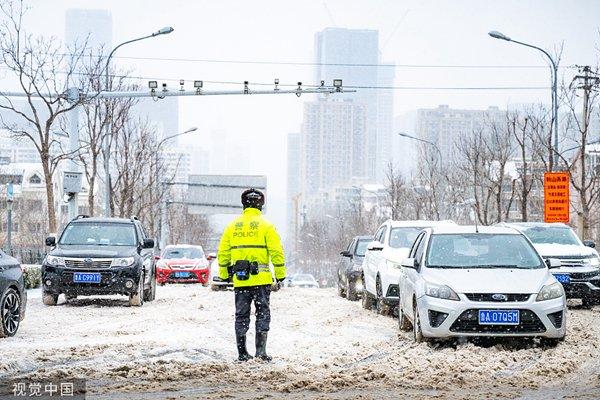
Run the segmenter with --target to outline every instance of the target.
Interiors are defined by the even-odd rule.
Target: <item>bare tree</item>
[[[49,231],[56,232],[55,194],[53,184],[53,177],[60,162],[76,155],[64,149],[54,133],[60,129],[60,119],[80,103],[79,98],[69,104],[67,100],[67,90],[85,49],[85,45],[69,48],[66,55],[56,38],[34,37],[24,30],[23,24],[26,13],[26,6],[24,0],[0,0],[0,50],[2,62],[17,82],[18,91],[25,100],[25,106],[15,102],[7,92],[0,91],[0,109],[5,111],[15,119],[2,117],[0,122],[3,128],[10,132],[14,137],[31,141],[40,156],[45,181]]]

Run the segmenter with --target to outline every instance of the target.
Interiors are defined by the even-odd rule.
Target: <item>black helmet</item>
[[[255,188],[251,188],[243,192],[241,196],[241,201],[244,209],[249,208],[255,208],[261,210],[263,206],[265,201],[265,197],[263,193]]]

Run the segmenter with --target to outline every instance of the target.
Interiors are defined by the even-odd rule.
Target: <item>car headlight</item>
[[[170,267],[165,261],[161,260],[156,263],[156,267],[162,269],[171,269]]]
[[[600,258],[596,255],[591,255],[584,259],[584,265],[588,265],[596,268],[600,267]]]
[[[556,281],[555,283],[548,285],[543,286],[536,298],[536,301],[542,301],[554,299],[562,297],[564,294],[564,290],[562,284]]]
[[[63,257],[60,257],[49,255],[46,258],[45,263],[52,266],[65,266],[65,262]]]
[[[201,261],[195,264],[194,269],[198,270],[203,269],[207,269],[208,267],[208,265]]]
[[[460,299],[456,293],[449,287],[445,285],[440,285],[429,283],[425,283],[425,294],[428,296],[441,299],[450,300],[454,300],[458,301]]]
[[[401,265],[397,263],[387,260],[386,259],[387,266],[391,268],[397,269],[401,269]]]
[[[127,257],[123,258],[114,258],[111,264],[111,267],[127,267],[133,265],[135,261],[134,257]]]

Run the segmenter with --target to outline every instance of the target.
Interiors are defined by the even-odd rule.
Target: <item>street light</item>
[[[535,49],[543,53],[547,57],[551,64],[552,82],[552,98],[553,130],[554,141],[553,141],[551,162],[552,166],[552,170],[556,170],[556,165],[558,161],[558,97],[557,90],[558,92],[557,83],[558,67],[555,61],[547,51],[539,47],[512,39],[498,31],[491,31],[487,34],[493,38],[514,43],[527,47]]]
[[[108,116],[104,137],[102,143],[104,158],[105,185],[104,198],[104,217],[110,217],[110,194],[111,190],[110,183],[110,167],[109,160],[110,156],[109,151],[109,137],[111,133],[112,125],[112,116],[107,104],[107,118]],[[105,90],[110,91],[109,68],[110,61],[116,50],[127,44],[139,41],[157,36],[171,33],[174,29],[171,27],[165,27],[161,29],[149,35],[148,35],[123,42],[115,47],[108,56],[105,67]]]
[[[439,148],[434,142],[427,140],[402,132],[398,132],[399,136],[407,138],[421,142],[430,145],[438,152],[440,168],[442,168],[443,161],[443,157],[442,153]],[[446,214],[444,210],[446,209],[445,200],[446,185],[445,179],[442,180],[441,197],[441,210],[442,218],[445,218]]]
[[[159,245],[160,249],[164,249],[167,239],[169,235],[168,216],[168,203],[167,192],[168,184],[167,180],[162,182],[163,191],[162,195],[165,198],[161,202],[160,236]],[[156,149],[155,155],[156,159],[155,163],[158,173],[158,162],[161,146],[169,140],[182,135],[196,131],[199,128],[193,127],[185,131],[164,138],[157,144]]]

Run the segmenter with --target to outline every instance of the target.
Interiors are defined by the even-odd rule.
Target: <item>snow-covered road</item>
[[[233,324],[233,292],[213,292],[198,285],[173,285],[158,288],[157,300],[140,308],[128,307],[125,298],[82,298],[53,307],[43,306],[37,292],[31,292],[26,318],[16,337],[0,340],[0,378],[15,377],[45,378],[56,377],[82,377],[88,379],[89,398],[115,398],[119,399],[166,398],[273,398],[345,399],[418,398],[564,398],[600,398],[600,305],[593,310],[569,309],[567,340],[553,350],[502,343],[483,346],[467,343],[456,346],[414,345],[409,333],[398,333],[396,320],[363,310],[358,302],[353,303],[340,298],[330,289],[285,289],[272,295],[272,325],[268,348],[275,361],[271,365],[254,361],[243,364],[236,363]],[[249,337],[250,349],[253,353],[253,329]]]

